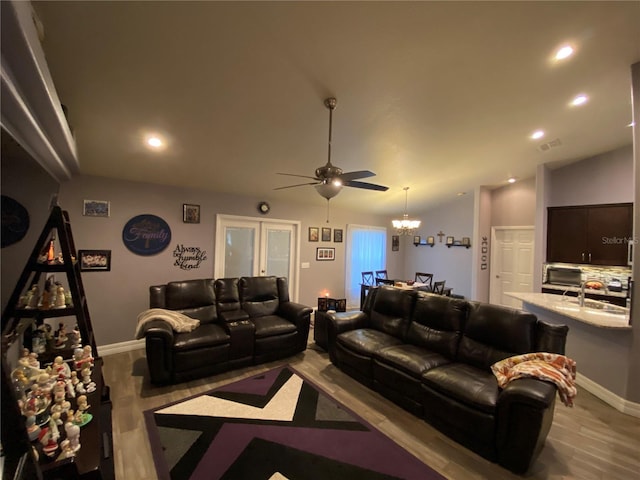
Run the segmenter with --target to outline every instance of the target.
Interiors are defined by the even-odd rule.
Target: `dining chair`
[[[375,284],[374,279],[374,275],[373,271],[365,271],[367,272],[362,272],[362,284],[364,285],[368,285],[372,286]]]
[[[425,284],[427,287],[431,288],[432,286],[433,274],[421,272],[416,272],[415,277],[415,281],[421,283]]]
[[[385,270],[381,270],[375,271],[375,274],[376,278],[384,279],[388,279],[388,276],[386,268]]]
[[[445,282],[447,281],[437,281],[433,283],[433,293],[434,293],[442,295],[444,294],[445,286]]]
[[[378,277],[377,276],[375,280],[376,282],[376,286],[383,285],[389,285],[393,286],[394,284],[394,280],[385,278]]]

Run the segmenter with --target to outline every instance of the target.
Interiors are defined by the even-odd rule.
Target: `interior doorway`
[[[519,226],[517,227],[492,227],[491,237],[490,303],[518,308],[522,308],[522,302],[505,295],[505,292],[533,292],[534,248],[534,226]]]
[[[272,276],[284,277],[288,278],[290,298],[294,301],[298,300],[298,266],[300,254],[299,234],[300,228],[300,222],[294,221],[223,215],[219,213],[216,217],[215,258],[214,274],[215,278],[225,278],[245,276]]]

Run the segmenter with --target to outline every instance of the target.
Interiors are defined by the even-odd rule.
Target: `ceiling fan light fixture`
[[[420,220],[413,220],[409,219],[407,211],[408,195],[408,191],[409,187],[404,187],[405,193],[405,212],[401,220],[392,220],[392,224],[395,229],[398,235],[413,235],[418,228],[422,225]]]
[[[315,186],[318,193],[323,197],[328,200],[334,197],[339,194],[342,189],[342,185],[336,185],[332,183],[323,183]]]

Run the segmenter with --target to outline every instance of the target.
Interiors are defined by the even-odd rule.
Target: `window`
[[[364,271],[373,271],[386,269],[386,228],[357,225],[347,225],[346,258],[346,275],[345,282],[347,299],[348,305],[352,308],[359,308],[360,302],[360,286],[362,282],[362,277],[361,273]]]

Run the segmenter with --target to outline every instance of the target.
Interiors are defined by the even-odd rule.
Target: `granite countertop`
[[[585,293],[606,296],[617,297],[622,298],[626,298],[627,294],[626,288],[619,292],[609,291],[602,289],[593,289],[585,288]],[[557,290],[562,292],[567,291],[576,292],[580,292],[581,288],[578,286],[567,286],[551,284],[542,284],[542,288],[549,289]]]
[[[629,310],[623,307],[619,307],[587,298],[585,307],[580,307],[575,297],[569,297],[546,293],[505,292],[506,295],[524,302],[593,326],[604,328],[623,329],[631,329],[629,322]]]

